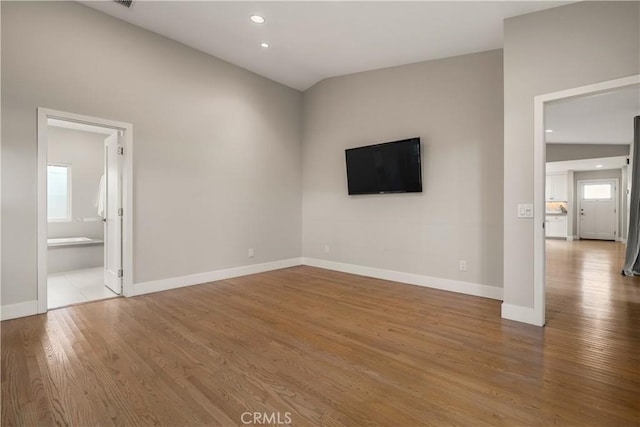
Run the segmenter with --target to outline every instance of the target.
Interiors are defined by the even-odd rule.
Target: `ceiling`
[[[553,132],[545,133],[546,143],[608,144],[631,144],[633,140],[633,117],[640,114],[640,86],[636,85],[616,90],[558,101],[548,104],[545,108],[545,128]]]
[[[614,157],[588,159],[553,162],[546,162],[546,172],[563,172],[571,170],[576,171],[606,170],[613,169],[619,169],[626,165],[627,156],[620,156]]]
[[[411,2],[395,1],[348,2],[332,1],[283,1],[279,2],[259,1],[151,1],[135,0],[130,9],[111,1],[79,1],[85,5],[190,46],[298,90],[305,90],[320,80],[334,76],[501,48],[502,44],[503,19],[570,3],[570,1],[415,1]],[[248,17],[253,14],[264,16],[267,22],[255,25]],[[268,42],[271,47],[261,48],[260,42]]]

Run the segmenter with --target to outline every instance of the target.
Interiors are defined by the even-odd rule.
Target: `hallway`
[[[625,325],[630,327],[640,319],[640,277],[627,277],[620,274],[624,260],[626,246],[621,243],[605,241],[587,240],[573,241],[547,240],[546,303],[547,324],[567,321],[569,316],[582,318],[585,327],[602,326],[605,322],[617,325],[616,329]]]
[[[607,402],[622,404],[621,396],[635,395],[636,399],[629,409],[637,414],[640,410],[640,402],[637,398],[640,388],[640,330],[640,277],[624,276],[620,273],[624,262],[626,245],[610,241],[588,240],[565,241],[561,240],[546,240],[546,310],[545,343],[561,342],[563,347],[554,349],[561,352],[557,356],[565,360],[564,372],[554,372],[557,379],[581,372],[584,377],[578,382],[567,382],[565,393],[588,393],[593,399],[587,404],[599,408]]]

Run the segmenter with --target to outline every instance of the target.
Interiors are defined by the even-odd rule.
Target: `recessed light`
[[[554,131],[551,129],[546,129],[545,132],[547,133],[551,133]]]
[[[261,24],[265,22],[265,18],[259,15],[251,15],[250,18],[251,21],[258,24]]]
[[[603,165],[596,165],[596,168],[603,168]]]
[[[267,44],[269,43],[263,42],[259,45],[264,48],[267,48],[271,45]]]

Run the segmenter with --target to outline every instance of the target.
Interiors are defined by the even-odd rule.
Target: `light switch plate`
[[[518,204],[517,207],[517,217],[520,218],[533,218],[534,214],[533,204]]]

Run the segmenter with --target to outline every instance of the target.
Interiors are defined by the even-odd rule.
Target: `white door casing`
[[[124,211],[122,219],[122,263],[123,269],[122,292],[125,296],[133,296],[133,219],[131,214],[133,205],[133,185],[132,181],[133,171],[133,124],[46,108],[38,107],[37,112],[37,129],[38,141],[37,145],[38,167],[37,226],[37,313],[46,313],[48,308],[47,299],[47,229],[48,225],[47,216],[47,138],[48,119],[55,119],[113,129],[123,133],[119,140],[125,149],[121,160],[122,164],[122,177],[121,184],[122,194],[121,198]]]
[[[545,232],[544,228],[545,216],[545,193],[546,159],[545,122],[544,118],[545,106],[548,102],[584,95],[601,93],[614,89],[636,85],[640,85],[640,74],[625,77],[535,96],[533,100],[534,122],[534,154],[533,158],[534,176],[534,233],[533,240],[534,248],[533,271],[533,308],[522,310],[517,306],[504,302],[502,308],[502,317],[544,327],[546,321],[545,314],[545,277],[546,273],[545,260]],[[512,311],[514,307],[519,309]]]
[[[121,147],[120,141],[120,132],[117,131],[105,139],[105,195],[103,219],[104,223],[104,275],[105,285],[118,295],[122,293],[122,202],[122,163],[119,151]]]

